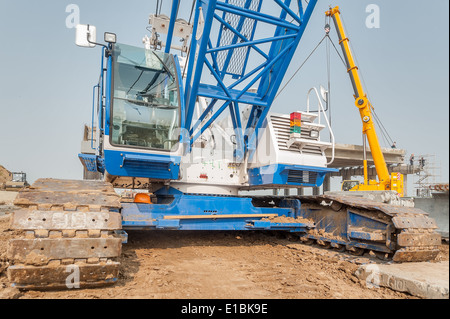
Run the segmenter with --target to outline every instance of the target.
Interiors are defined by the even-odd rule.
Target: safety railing
[[[307,96],[307,106],[306,104],[307,109],[307,113],[311,113],[316,112],[318,113],[318,124],[321,124],[321,118],[323,114],[323,116],[330,134],[330,142],[332,145],[332,155],[330,161],[326,164],[329,165],[334,162],[335,152],[335,139],[334,134],[328,119],[325,108],[324,107],[317,89],[314,87],[308,91]],[[316,111],[311,111],[310,108],[310,96],[311,92],[314,92],[317,98],[318,104],[318,110]]]

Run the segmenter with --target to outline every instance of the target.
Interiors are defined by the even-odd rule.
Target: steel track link
[[[325,207],[329,207],[330,214],[334,213],[352,211],[373,220],[382,222],[387,225],[386,230],[377,232],[372,230],[371,234],[372,239],[381,243],[385,243],[385,247],[380,247],[379,253],[384,253],[395,262],[410,262],[431,261],[435,259],[439,253],[439,245],[441,245],[441,235],[435,231],[438,227],[433,219],[429,217],[427,213],[417,208],[396,206],[369,200],[364,198],[352,196],[320,195],[322,196],[304,196],[294,197],[301,201],[303,206],[309,209],[323,210]],[[351,252],[360,253],[365,249],[370,249],[367,241],[361,240],[351,240],[347,237],[340,240],[333,238],[327,238],[327,236],[306,235],[303,240],[312,239],[321,242],[328,242],[337,248],[343,246]]]
[[[14,203],[18,209],[12,215],[11,226],[19,235],[8,243],[8,258],[11,264],[7,272],[9,280],[13,286],[22,289],[64,289],[98,287],[115,283],[118,279],[120,263],[116,261],[121,253],[122,239],[114,233],[121,229],[120,202],[119,197],[109,183],[94,181],[80,181],[45,179],[39,179],[31,187],[20,192]]]

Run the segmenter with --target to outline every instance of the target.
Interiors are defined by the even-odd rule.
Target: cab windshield
[[[178,140],[180,119],[179,91],[173,57],[169,54],[121,44],[116,44],[113,51],[113,85],[114,89],[112,100],[112,127],[111,132],[112,144],[134,146],[154,149],[169,150],[173,149]]]

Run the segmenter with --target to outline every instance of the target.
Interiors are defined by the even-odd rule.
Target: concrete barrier
[[[444,261],[437,263],[423,262],[419,263],[383,264],[375,264],[363,265],[359,267],[355,274],[358,278],[365,281],[368,288],[376,289],[380,287],[387,287],[397,291],[409,293],[411,295],[427,299],[449,299],[449,261]]]
[[[428,213],[430,217],[434,219],[439,227],[438,231],[441,235],[443,237],[447,239],[449,238],[449,193],[444,193],[440,194],[438,193],[434,193],[432,198],[414,198],[415,207],[419,208]]]

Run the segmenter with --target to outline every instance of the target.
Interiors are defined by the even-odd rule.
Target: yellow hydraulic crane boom
[[[358,184],[348,190],[356,191],[391,190],[397,191],[403,197],[403,175],[399,173],[389,173],[377,136],[373,119],[372,112],[373,108],[363,88],[359,73],[350,48],[348,36],[346,36],[342,21],[340,14],[339,7],[335,7],[326,12],[326,16],[332,17],[339,37],[339,43],[342,49],[347,66],[347,71],[350,77],[354,92],[355,104],[359,111],[363,125],[364,145],[367,138],[375,166],[379,181],[368,180],[367,161],[364,157],[364,184]]]

